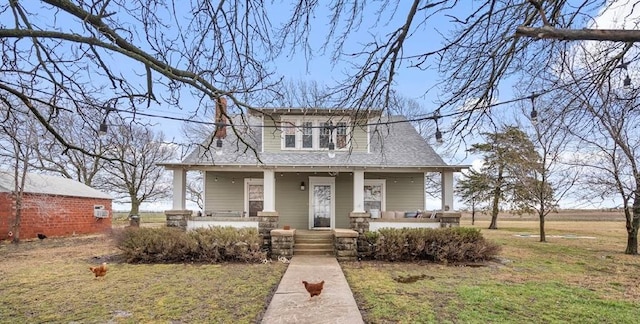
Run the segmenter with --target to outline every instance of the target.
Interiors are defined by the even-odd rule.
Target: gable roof
[[[197,148],[193,151],[180,163],[162,163],[169,168],[183,166],[248,166],[317,167],[377,167],[414,168],[431,167],[460,169],[467,166],[449,166],[418,133],[404,116],[381,116],[376,119],[375,125],[369,125],[369,137],[370,148],[369,152],[343,151],[336,151],[335,158],[329,158],[326,150],[316,151],[306,151],[296,150],[272,152],[262,152],[262,135],[261,118],[254,116],[244,116],[244,123],[233,123],[239,125],[247,124],[250,126],[240,126],[238,130],[244,142],[240,141],[234,132],[228,132],[227,138],[223,139],[222,155],[216,155],[214,151],[216,139],[212,135]]]
[[[32,173],[26,174],[24,193],[40,194],[92,198],[109,199],[113,198],[107,194],[74,180],[66,178]],[[15,181],[13,172],[5,171],[0,171],[0,192],[12,192],[14,189]]]

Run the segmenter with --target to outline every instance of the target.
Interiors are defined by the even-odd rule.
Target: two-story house
[[[225,216],[248,217],[277,214],[279,227],[287,225],[292,228],[308,230],[350,228],[350,219],[355,213],[386,217],[403,217],[405,212],[425,211],[425,176],[436,172],[441,176],[442,210],[453,210],[453,174],[467,166],[447,165],[403,116],[386,117],[376,110],[366,111],[322,109],[266,108],[254,111],[240,119],[234,118],[226,124],[238,125],[234,129],[227,125],[224,132],[217,131],[181,162],[162,164],[173,173],[173,215],[185,209],[185,192],[186,172],[197,171],[203,173],[204,216]]]

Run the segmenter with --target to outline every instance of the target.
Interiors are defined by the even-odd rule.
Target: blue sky
[[[291,57],[281,57],[274,62],[273,66],[278,75],[293,81],[303,80],[314,81],[330,85],[344,77],[343,72],[349,69],[351,62],[345,60],[336,62],[330,61],[331,47],[324,54],[320,49],[328,30],[326,21],[329,12],[324,9],[315,13],[310,38],[314,56],[309,61],[301,52]],[[441,95],[436,87],[426,94],[440,77],[433,69],[423,71],[413,68],[409,68],[405,65],[400,68],[396,77],[395,89],[403,96],[414,99],[422,105],[425,114],[433,112],[436,106],[433,102]],[[404,54],[409,55],[437,48],[443,41],[440,33],[448,34],[449,18],[442,17],[430,18],[427,24],[418,26],[412,39],[405,43]],[[373,13],[364,17],[361,30],[349,36],[347,50],[360,50],[362,42],[367,42],[373,37],[382,38],[402,22],[411,2],[401,1],[398,15],[388,24],[380,22]],[[189,106],[195,108],[198,103],[185,95],[181,103],[186,108],[183,112],[164,104],[154,104],[148,109],[141,107],[141,111],[165,116],[192,119]],[[129,60],[124,60],[115,54],[109,64],[123,73],[137,79],[141,88],[145,88],[144,67]],[[165,119],[151,118],[150,122],[156,124],[156,129],[164,132],[168,140],[182,142],[181,122],[172,121]],[[466,156],[464,152],[457,152],[450,156],[445,156],[446,162],[464,164],[477,164],[477,157]],[[503,83],[496,101],[506,101],[516,97],[512,88],[512,83],[507,80]],[[289,14],[276,3],[269,11],[275,19],[285,17]],[[79,24],[61,19],[55,24],[66,30],[80,28]],[[469,1],[467,6],[458,5],[459,14],[472,10],[474,2]],[[505,112],[516,109],[512,106],[503,106],[504,116],[510,116]],[[41,6],[41,3],[26,1],[26,5]],[[42,22],[53,17],[41,17]],[[277,24],[277,20],[272,20],[272,24]]]

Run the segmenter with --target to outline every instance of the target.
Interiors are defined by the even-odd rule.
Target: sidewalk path
[[[262,323],[268,324],[291,323],[364,323],[352,293],[340,266],[334,256],[294,256],[291,261],[263,318]],[[321,294],[309,300],[309,295],[302,283],[303,280],[315,283],[324,280],[325,284]]]

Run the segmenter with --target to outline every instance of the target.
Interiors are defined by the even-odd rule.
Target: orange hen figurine
[[[108,269],[106,263],[102,263],[100,266],[94,267],[89,267],[90,271],[91,271],[95,274],[95,278],[102,277],[104,277],[106,274]]]
[[[318,283],[309,283],[306,281],[301,281],[304,285],[306,290],[309,292],[310,296],[309,301],[312,297],[320,295],[322,291],[324,283],[324,280]]]

